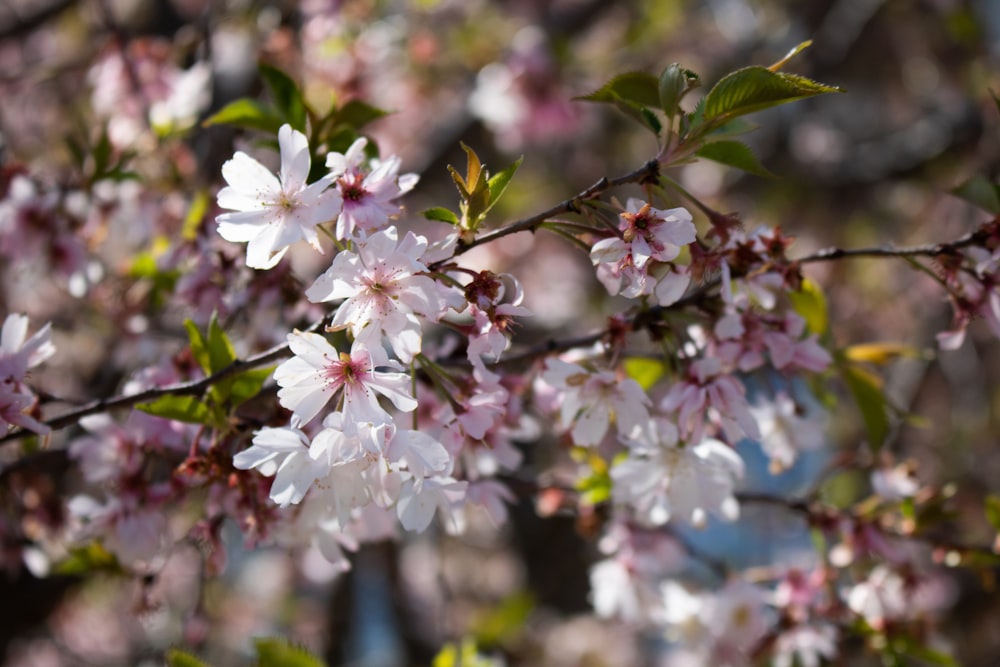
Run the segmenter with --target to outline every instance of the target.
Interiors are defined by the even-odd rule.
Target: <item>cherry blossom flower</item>
[[[269,497],[282,508],[299,503],[316,479],[328,471],[310,455],[310,443],[308,437],[301,430],[290,428],[265,428],[256,433],[253,440],[253,446],[236,454],[233,461],[234,467],[245,470],[257,468],[262,475],[275,477]]]
[[[378,350],[371,350],[355,343],[350,353],[340,353],[321,336],[314,333],[295,331],[286,338],[295,356],[281,364],[274,372],[274,378],[281,388],[278,393],[279,403],[293,412],[292,426],[298,426],[310,422],[332,397],[339,395],[343,404],[344,420],[355,423],[366,422],[380,423],[389,420],[389,416],[379,404],[377,394],[387,397],[400,411],[409,412],[416,408],[417,403],[410,393],[408,376],[402,373],[375,370],[377,366],[392,366],[391,362]]]
[[[26,340],[29,319],[25,316],[11,313],[7,316],[0,331],[0,429],[5,430],[11,425],[16,425],[43,435],[49,433],[50,429],[27,413],[37,404],[37,397],[23,384],[28,370],[42,363],[55,353],[55,346],[50,342],[51,327],[48,323]]]
[[[342,209],[337,219],[336,232],[337,239],[346,240],[353,237],[358,230],[365,235],[378,231],[393,217],[399,214],[400,206],[391,202],[414,188],[420,178],[415,174],[398,175],[401,159],[395,155],[384,161],[373,161],[370,173],[365,166],[366,159],[364,152],[368,140],[361,138],[354,142],[345,154],[331,153],[327,155],[326,166],[331,170],[330,177],[336,180],[343,203]]]
[[[219,207],[236,211],[217,216],[219,234],[229,242],[247,242],[247,265],[254,268],[268,269],[274,267],[281,259],[291,244],[304,239],[322,253],[316,227],[337,217],[341,210],[341,197],[337,189],[328,189],[334,177],[328,176],[312,184],[305,183],[312,163],[306,136],[285,124],[279,129],[278,138],[281,156],[280,175],[276,177],[260,163],[243,152],[238,152],[222,166],[222,173],[228,185],[218,193]]]
[[[444,288],[425,274],[427,267],[419,261],[427,243],[426,238],[409,233],[400,241],[394,226],[358,242],[357,253],[345,251],[338,254],[331,265],[305,293],[313,303],[346,299],[338,308],[331,324],[334,329],[348,328],[356,342],[380,348],[383,335],[400,359],[408,363],[421,349],[421,321],[417,315],[435,322],[448,311],[449,303],[456,303],[456,295],[450,297]]]
[[[506,274],[498,276],[488,271],[483,271],[464,289],[469,306],[469,314],[474,318],[474,324],[470,333],[467,354],[470,361],[479,367],[483,366],[483,357],[487,357],[490,361],[497,361],[502,353],[509,345],[509,337],[514,324],[514,317],[527,316],[531,315],[531,311],[522,305],[524,295],[520,284],[515,277]],[[510,285],[512,294],[508,303],[503,302],[508,291],[506,285]]]
[[[780,634],[775,642],[774,651],[774,667],[791,667],[796,664],[802,667],[820,667],[823,659],[833,659],[836,655],[837,629],[829,623],[817,623],[798,625],[787,631]]]
[[[701,440],[705,433],[705,419],[710,416],[720,423],[727,438],[734,442],[744,437],[760,440],[760,430],[746,402],[744,386],[733,376],[723,373],[721,361],[713,356],[695,361],[688,369],[686,379],[674,385],[663,399],[660,407],[666,412],[678,412],[678,424],[682,433],[692,441]]]
[[[436,511],[440,511],[446,520],[446,527],[453,533],[461,532],[462,526],[458,521],[460,517],[456,514],[457,504],[464,499],[468,483],[445,477],[430,477],[426,478],[414,478],[405,482],[400,493],[397,508],[398,515],[401,523],[406,530],[422,532],[428,527]]]
[[[825,421],[822,417],[806,414],[787,392],[779,392],[770,400],[761,400],[750,407],[750,412],[759,427],[761,435],[760,445],[770,459],[772,472],[778,473],[790,467],[796,459],[800,450],[815,450],[821,447],[825,441],[824,432]]]
[[[658,443],[653,448],[641,442],[631,449],[627,458],[615,464],[610,473],[613,483],[612,493],[615,500],[633,507],[642,520],[654,525],[663,525],[672,518],[698,526],[703,526],[709,513],[730,521],[738,518],[739,508],[733,493],[736,479],[743,478],[744,462],[732,448],[717,440],[707,439],[697,444],[679,445],[676,440],[676,430],[665,420],[659,419],[654,421]]]
[[[630,378],[619,379],[612,371],[591,372],[576,364],[553,358],[548,360],[541,379],[561,392],[560,426],[570,429],[574,443],[581,446],[596,446],[604,437],[612,421],[621,437],[637,437],[635,432],[644,430],[649,421],[648,407],[651,401],[637,382]]]
[[[596,242],[591,250],[591,260],[597,268],[598,278],[611,295],[620,294],[632,298],[654,293],[662,306],[675,302],[687,287],[688,279],[686,273],[669,271],[662,273],[662,279],[667,281],[664,287],[657,289],[657,277],[649,272],[653,267],[652,262],[665,263],[676,259],[682,246],[695,242],[696,232],[690,213],[682,208],[659,210],[640,200],[631,198],[620,215],[619,230],[622,236],[615,236]]]

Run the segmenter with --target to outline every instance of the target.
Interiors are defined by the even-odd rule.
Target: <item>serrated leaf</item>
[[[167,651],[165,658],[167,667],[210,667],[192,655],[183,651],[176,649],[172,649]]]
[[[499,200],[509,185],[514,175],[524,160],[522,155],[512,164],[498,173],[490,177],[487,182],[489,193],[489,203],[487,209],[483,213],[488,212]]]
[[[336,112],[336,121],[340,124],[345,124],[355,129],[360,129],[369,123],[389,115],[389,112],[369,104],[360,100],[355,99],[348,102]]]
[[[732,72],[721,80],[706,94],[704,116],[705,122],[716,125],[726,120],[782,104],[826,93],[843,92],[842,88],[826,85],[801,76],[780,72],[774,72],[764,67],[752,66]]]
[[[882,381],[878,376],[860,367],[847,365],[842,368],[842,374],[861,412],[870,444],[873,450],[877,451],[882,446],[889,431],[889,420],[886,400],[883,392]]]
[[[628,377],[634,380],[645,390],[649,390],[665,374],[667,367],[665,363],[659,360],[640,357],[630,357],[625,359],[623,366],[625,372]]]
[[[851,361],[884,365],[900,357],[909,358],[920,358],[924,356],[918,348],[901,343],[883,342],[881,343],[868,343],[852,345],[844,350],[844,356]]]
[[[262,63],[259,66],[259,72],[273,99],[276,107],[283,117],[284,122],[288,123],[295,129],[301,132],[306,132],[306,111],[304,99],[298,86],[292,78],[282,71],[269,65]]]
[[[272,134],[276,134],[283,123],[282,117],[269,108],[255,100],[247,98],[242,98],[231,102],[201,123],[204,128],[215,125],[229,125],[260,130]]]
[[[454,225],[458,225],[460,221],[457,215],[449,209],[442,207],[433,207],[422,212],[423,217],[429,220],[443,222]]]
[[[700,157],[733,167],[752,174],[765,177],[774,177],[772,173],[760,164],[759,160],[750,148],[741,142],[728,140],[707,143],[697,150],[695,154]]]
[[[662,123],[657,116],[653,112],[646,108],[640,108],[639,113],[645,126],[651,130],[654,134],[658,136],[662,130]]]
[[[969,202],[994,215],[1000,215],[1000,185],[990,181],[981,175],[977,175],[968,181],[950,191],[954,195]]]
[[[984,508],[986,517],[991,526],[998,532],[1000,532],[1000,496],[994,495],[988,495],[984,501]]]
[[[207,406],[198,398],[194,396],[181,396],[172,395],[163,396],[152,402],[137,404],[136,408],[148,414],[155,416],[187,423],[209,424],[213,421],[213,417]]]
[[[256,638],[254,643],[257,650],[259,667],[326,667],[324,663],[305,648],[282,638]]]
[[[644,72],[627,72],[614,77],[596,91],[587,95],[574,98],[580,100],[605,103],[623,102],[634,107],[648,107],[659,108],[660,104],[659,83],[657,77]]]
[[[826,332],[828,325],[828,305],[824,294],[820,286],[809,278],[803,278],[800,290],[790,293],[790,299],[794,309],[805,321],[809,331],[821,336]]]
[[[229,384],[228,399],[231,405],[235,407],[258,395],[267,379],[272,376],[275,366],[264,368],[247,370],[225,381]]]

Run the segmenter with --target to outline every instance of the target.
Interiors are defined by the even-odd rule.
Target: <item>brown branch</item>
[[[532,216],[511,223],[493,232],[480,237],[468,243],[461,243],[453,256],[458,256],[472,248],[489,243],[506,236],[525,231],[534,231],[553,216],[569,213],[578,212],[582,202],[598,197],[610,189],[633,183],[641,184],[657,177],[659,173],[659,162],[654,159],[648,161],[642,166],[627,174],[610,179],[603,177],[587,188],[576,195]],[[432,266],[432,270],[444,263],[440,262]]]
[[[69,426],[86,416],[120,408],[131,408],[140,403],[152,401],[167,395],[183,396],[188,395],[197,395],[205,392],[214,384],[248,370],[262,366],[287,356],[289,352],[288,342],[242,360],[237,360],[219,371],[201,379],[167,386],[148,389],[139,393],[95,400],[54,418],[41,422],[54,431]],[[0,438],[0,445],[36,434],[23,428],[8,433]],[[307,331],[314,332],[320,330],[325,319],[312,325]]]

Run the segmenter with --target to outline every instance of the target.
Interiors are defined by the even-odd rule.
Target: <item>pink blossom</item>
[[[414,410],[417,404],[410,393],[408,375],[396,372],[377,371],[375,367],[391,365],[389,361],[381,359],[369,349],[356,344],[349,353],[340,353],[318,334],[297,331],[288,335],[289,346],[295,356],[281,364],[275,371],[274,378],[281,388],[278,393],[279,402],[293,413],[293,426],[305,424],[312,420],[333,396],[341,396],[345,421],[381,423],[388,420],[388,415],[379,404],[376,393],[388,397],[398,409],[407,412]]]
[[[305,238],[318,252],[322,250],[316,230],[317,225],[333,220],[342,209],[339,191],[328,189],[333,179],[329,176],[311,184],[305,183],[310,171],[311,159],[306,136],[285,124],[279,130],[278,138],[281,154],[281,170],[278,178],[257,161],[243,152],[238,152],[222,166],[222,173],[228,185],[218,193],[218,205],[236,212],[217,215],[219,234],[229,242],[247,242],[247,266],[269,270],[279,262],[291,244]]]
[[[344,205],[337,219],[336,232],[337,239],[346,240],[353,237],[358,230],[365,235],[381,230],[390,219],[400,213],[400,206],[391,202],[414,188],[419,178],[416,174],[398,175],[401,159],[395,156],[383,161],[373,161],[371,171],[367,171],[364,150],[368,140],[361,138],[354,142],[346,154],[332,153],[327,156],[326,165],[331,171],[331,177],[335,178]]]
[[[678,413],[678,425],[683,435],[696,442],[705,435],[705,417],[712,417],[720,423],[727,437],[734,442],[744,437],[760,440],[760,431],[746,400],[744,387],[736,378],[723,373],[720,360],[713,357],[696,360],[688,369],[686,379],[674,385],[667,394],[660,405],[664,411]]]
[[[339,253],[328,270],[318,278],[305,293],[313,303],[346,299],[338,308],[332,322],[332,328],[348,328],[356,342],[380,348],[383,335],[403,362],[409,362],[421,349],[421,317],[436,322],[456,300],[443,287],[425,274],[427,267],[419,261],[427,243],[425,238],[409,232],[398,242],[396,227],[391,227],[359,242],[357,254],[347,251]]]
[[[648,407],[651,401],[638,383],[630,378],[619,379],[612,371],[591,372],[579,365],[554,358],[547,360],[542,379],[561,392],[560,424],[564,428],[570,428],[573,441],[579,446],[595,446],[602,440],[613,420],[620,437],[631,437],[645,429],[649,421]]]

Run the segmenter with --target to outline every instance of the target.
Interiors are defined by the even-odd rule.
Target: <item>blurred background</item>
[[[383,155],[397,153],[422,182],[405,203],[410,213],[457,202],[445,165],[464,165],[460,141],[472,146],[495,172],[524,154],[524,163],[494,220],[513,220],[547,208],[603,177],[627,173],[656,154],[653,136],[610,108],[574,101],[625,70],[658,71],[675,61],[699,73],[705,87],[741,65],[774,63],[799,42],[814,40],[786,69],[848,90],[756,114],[749,142],[776,179],[764,179],[703,161],[680,168],[679,181],[718,211],[737,211],[748,228],[777,225],[797,239],[789,253],[794,258],[822,248],[936,243],[969,233],[990,216],[948,192],[976,175],[1000,177],[1000,110],[990,91],[1000,91],[1000,3],[990,0],[649,0],[440,0],[259,2],[254,0],[0,0],[0,152],[6,185],[15,170],[66,189],[80,186],[68,137],[91,142],[104,128],[117,151],[128,151],[149,190],[130,194],[126,181],[109,198],[134,204],[116,225],[133,239],[61,274],[50,267],[4,266],[0,312],[28,312],[36,322],[52,319],[74,355],[39,371],[40,384],[77,396],[109,395],[120,378],[101,374],[115,352],[101,342],[115,326],[74,311],[73,280],[97,284],[119,259],[150,240],[144,228],[177,229],[184,214],[173,200],[198,188],[218,188],[220,164],[251,139],[232,130],[193,123],[169,141],[136,124],[134,89],[163,104],[165,119],[202,119],[237,97],[262,94],[256,64],[263,60],[292,74],[318,108],[358,97],[393,113],[369,128]],[[632,635],[590,615],[588,567],[599,557],[583,517],[539,517],[527,498],[501,532],[485,526],[460,539],[433,534],[359,551],[352,572],[336,578],[317,563],[278,551],[239,552],[240,534],[234,527],[229,561],[221,578],[203,580],[195,547],[179,548],[156,577],[141,582],[105,577],[36,580],[12,565],[0,580],[0,653],[10,665],[153,665],[169,645],[192,645],[213,665],[248,664],[249,635],[290,635],[337,664],[377,665],[428,664],[443,642],[473,634],[482,645],[502,649],[510,664],[621,665],[654,663],[660,638]],[[886,370],[891,394],[901,408],[921,417],[896,427],[886,451],[896,462],[913,458],[925,485],[955,484],[953,530],[969,542],[989,542],[980,498],[1000,489],[1000,348],[982,323],[974,323],[961,350],[900,361]],[[902,262],[858,260],[808,266],[806,273],[828,292],[834,338],[841,343],[898,341],[932,352],[936,333],[949,327],[952,310],[938,285]],[[583,254],[570,252],[555,236],[515,236],[468,254],[468,263],[515,273],[525,285],[527,304],[536,314],[524,333],[584,333],[613,311]],[[976,576],[951,579],[953,603],[940,632],[964,665],[1000,665],[1000,603]],[[698,540],[717,557],[740,566],[796,556],[804,530],[787,513],[750,510],[739,533],[717,525]],[[864,429],[847,400],[835,406],[827,435],[831,452],[778,476],[753,475],[755,488],[784,494],[802,488],[826,461],[855,451]],[[839,475],[829,493],[847,503],[869,493],[866,463]],[[208,88],[195,86],[180,99],[156,91],[200,63],[210,72]],[[8,520],[26,501],[19,491],[38,482],[3,476]],[[550,464],[542,452],[526,451],[537,473]],[[116,74],[101,70],[116,53],[127,66]],[[121,344],[139,348],[135,330]],[[446,231],[414,220],[431,235]],[[0,216],[0,240],[11,229]]]

